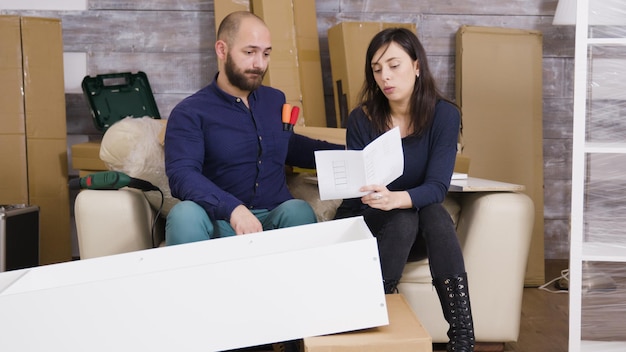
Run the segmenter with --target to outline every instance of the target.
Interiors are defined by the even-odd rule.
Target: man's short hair
[[[232,41],[239,30],[240,25],[243,20],[249,18],[254,18],[263,23],[265,22],[261,18],[254,14],[250,12],[246,11],[237,11],[229,14],[223,19],[218,28],[217,35],[217,39],[225,41],[228,44],[232,43]]]

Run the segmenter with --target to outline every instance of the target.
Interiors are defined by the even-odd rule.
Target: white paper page
[[[366,183],[365,166],[362,151],[352,150],[325,150],[325,151],[315,151],[316,166],[318,186],[321,200],[350,198],[358,196],[361,192],[357,190]]]
[[[361,151],[353,150],[327,150],[315,152],[318,186],[321,200],[339,199],[360,197],[368,193],[358,191],[362,186],[373,184],[380,184],[387,185],[403,174],[404,162],[403,153],[399,129],[395,128],[375,139]]]
[[[380,136],[365,147],[363,151],[364,157],[366,177],[366,185],[374,184],[387,185],[403,174],[404,164],[403,152],[399,128],[396,127]]]

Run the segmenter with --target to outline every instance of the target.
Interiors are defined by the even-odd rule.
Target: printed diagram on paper
[[[360,192],[359,188],[366,185],[375,184],[387,185],[403,174],[404,160],[399,128],[394,128],[374,140],[362,150],[332,150],[316,151],[315,154],[318,186],[321,200],[352,198],[364,196],[367,192]]]
[[[348,185],[348,175],[347,164],[345,160],[338,160],[333,162],[333,173],[334,185],[336,189],[341,190],[347,189]]]

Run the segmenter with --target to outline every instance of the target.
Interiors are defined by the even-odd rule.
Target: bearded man
[[[215,50],[220,63],[219,71],[212,83],[179,103],[169,116],[165,136],[165,164],[172,195],[182,201],[170,210],[166,223],[166,245],[172,245],[228,236],[239,235],[316,222],[316,217],[311,207],[305,201],[293,198],[286,185],[285,165],[314,168],[314,151],[324,149],[344,149],[342,146],[308,138],[296,134],[290,129],[284,129],[281,118],[283,106],[286,102],[284,93],[276,89],[261,85],[268,66],[272,49],[269,29],[260,18],[249,12],[242,11],[229,14],[218,27]]]

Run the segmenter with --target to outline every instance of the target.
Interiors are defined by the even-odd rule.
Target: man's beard
[[[252,91],[258,88],[262,83],[266,71],[258,70],[248,70],[242,71],[237,68],[230,55],[228,53],[224,65],[225,73],[230,83],[234,86],[244,91]],[[256,74],[259,75],[255,78],[250,78],[245,75],[248,73]]]

